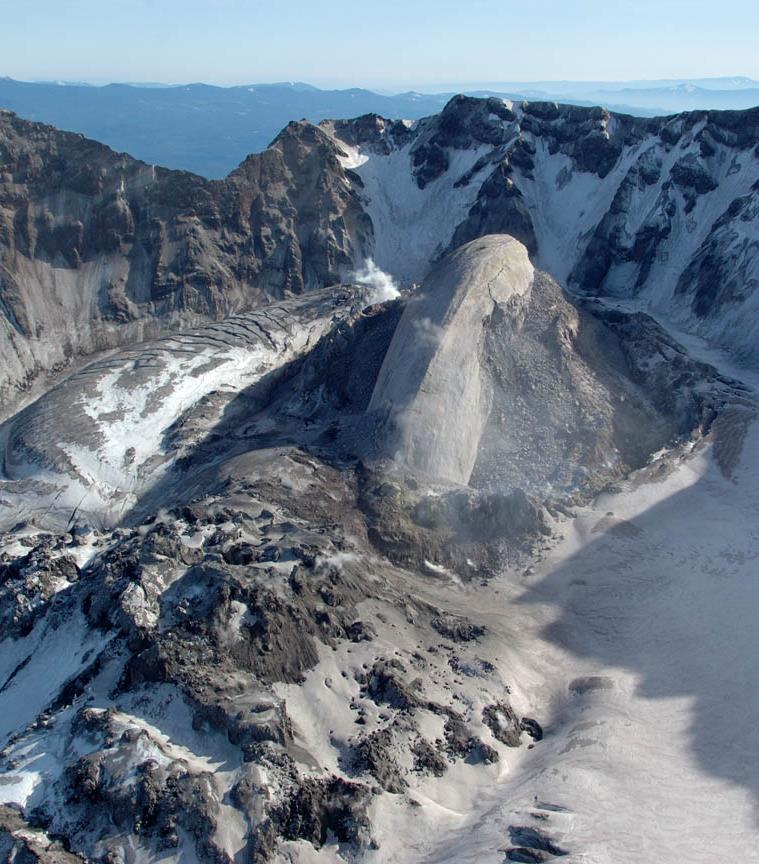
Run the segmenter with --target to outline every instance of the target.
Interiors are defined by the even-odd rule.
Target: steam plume
[[[400,297],[400,292],[391,275],[380,269],[371,258],[367,258],[362,268],[354,273],[353,279],[358,285],[366,286],[369,290],[366,301],[368,305],[385,302]]]

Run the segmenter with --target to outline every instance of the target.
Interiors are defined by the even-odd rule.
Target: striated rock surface
[[[527,295],[534,274],[525,247],[507,235],[491,235],[461,246],[431,271],[420,289],[420,295],[409,302],[395,332],[379,374],[368,410],[382,416],[388,453],[407,466],[435,478],[467,484],[477,457],[481,435],[490,410],[489,386],[481,373],[486,321],[494,312],[497,304],[516,304]]]
[[[264,308],[138,346],[85,366],[7,422],[3,439],[4,478],[0,484],[6,495],[0,499],[0,522],[10,526],[22,519],[35,519],[44,514],[62,527],[80,520],[111,524],[120,520],[209,434],[227,410],[241,410],[235,403],[243,400],[249,411],[287,372],[288,366],[304,354],[341,319],[365,305],[366,291],[356,287],[337,287]]]

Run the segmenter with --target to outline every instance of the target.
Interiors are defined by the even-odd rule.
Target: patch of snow
[[[361,152],[360,148],[349,145],[340,140],[340,147],[347,154],[344,156],[338,155],[338,159],[343,168],[347,170],[354,170],[364,164],[370,157],[366,154]]]
[[[365,208],[372,221],[375,241],[372,259],[380,269],[390,274],[403,286],[422,281],[432,263],[447,249],[456,228],[467,216],[476,199],[481,184],[488,173],[483,169],[465,186],[454,188],[455,183],[474,166],[477,160],[492,149],[486,146],[465,150],[448,150],[449,168],[443,175],[420,189],[414,178],[411,152],[412,142],[387,154],[369,152],[366,159],[354,169],[364,183]]]
[[[93,629],[80,611],[63,619],[55,614],[56,610],[50,610],[26,637],[18,639],[7,638],[0,642],[0,746],[7,741],[8,736],[32,723],[57,695],[65,682],[77,674],[106,647],[110,638]]]

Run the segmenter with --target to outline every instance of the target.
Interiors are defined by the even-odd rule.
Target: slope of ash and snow
[[[580,861],[624,858],[636,846],[595,822],[582,784],[634,782],[634,768],[611,750],[620,736],[598,695],[628,698],[630,682],[607,661],[561,644],[547,624],[582,575],[537,598],[579,547],[571,539],[586,529],[633,543],[636,519],[594,518],[598,503],[584,505],[579,522],[567,518],[569,505],[677,443],[623,491],[615,510],[635,509],[708,460],[707,433],[719,444],[721,465],[732,470],[752,408],[750,391],[687,355],[654,321],[625,311],[574,307],[555,282],[533,270],[524,246],[504,235],[479,238],[446,255],[431,272],[419,297],[392,300],[393,284],[369,261],[358,275],[365,288],[335,288],[122,352],[83,369],[6,423],[9,452],[37,454],[25,476],[5,481],[4,497],[22,503],[47,492],[37,514],[4,538],[2,613],[6,632],[0,699],[4,717],[0,803],[20,808],[21,817],[90,859],[236,860],[242,854],[263,860],[498,861],[547,851]],[[611,594],[622,606],[612,614],[589,594],[589,611],[566,625],[573,634],[596,621],[624,634],[629,605],[614,576]],[[88,398],[115,371],[145,388],[123,388],[132,401],[92,418]],[[65,440],[111,441],[99,460],[74,462]],[[95,503],[63,504],[74,470],[92,487]],[[508,425],[515,416],[541,430],[534,457]],[[129,487],[115,447],[134,450],[141,487]],[[699,779],[681,738],[665,755],[678,770]],[[667,721],[635,698],[619,709],[656,726]],[[135,496],[116,530],[107,527],[119,488]],[[670,840],[653,824],[645,826],[653,846]],[[744,815],[731,801],[739,846]],[[578,756],[597,743],[601,756],[591,763]],[[468,368],[467,391],[456,386],[460,368]],[[540,437],[564,427],[558,446]],[[533,495],[512,488],[518,476]]]
[[[633,477],[613,493],[602,495],[561,527],[564,538],[537,567],[467,590],[444,588],[440,592],[485,623],[498,646],[498,661],[514,676],[514,704],[542,707],[546,738],[532,750],[516,752],[503,775],[489,788],[444,783],[419,798],[423,805],[410,821],[399,808],[388,806],[385,840],[393,846],[387,860],[410,862],[498,862],[520,826],[545,833],[567,854],[559,861],[632,864],[641,860],[699,862],[756,861],[758,740],[756,726],[759,697],[754,686],[757,531],[759,459],[759,429],[755,421],[749,428],[741,456],[728,477],[720,469],[713,451],[737,446],[727,428],[723,440],[678,458],[663,476]]]
[[[75,523],[77,515],[94,524],[113,524],[121,520],[191,447],[207,435],[230,402],[244,393],[250,401],[266,391],[283,371],[353,309],[391,297],[394,291],[391,281],[373,266],[357,274],[364,287],[331,289],[191,330],[109,356],[81,369],[7,422],[3,429],[3,499],[0,505],[0,523],[7,528],[26,519],[61,528]]]
[[[759,451],[759,428],[754,420],[748,428],[727,421],[709,446],[685,454],[660,475],[636,476],[579,511],[563,530],[564,538],[533,571],[494,583],[473,601],[483,610],[508,606],[513,614],[499,622],[506,663],[520,664],[519,683],[533,699],[552,695],[545,747],[539,755],[524,754],[501,790],[483,795],[474,819],[463,811],[432,851],[408,860],[491,861],[460,840],[496,843],[516,820],[550,829],[562,847],[578,851],[562,861],[633,862],[646,858],[671,861],[756,860],[758,739],[754,720],[759,709],[759,696],[752,684],[755,664],[754,611],[759,589],[756,582]],[[742,376],[755,396],[759,379],[692,338],[679,334],[690,350],[732,375]]]

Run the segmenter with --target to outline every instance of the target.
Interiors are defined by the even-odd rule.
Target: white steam
[[[430,348],[435,348],[441,343],[445,331],[443,327],[433,323],[429,317],[424,317],[413,322],[413,328],[415,332],[418,343]]]
[[[367,306],[395,299],[400,296],[400,292],[393,279],[390,275],[379,268],[371,258],[367,258],[362,268],[354,273],[352,278],[356,283],[369,289],[367,294],[366,301]]]

